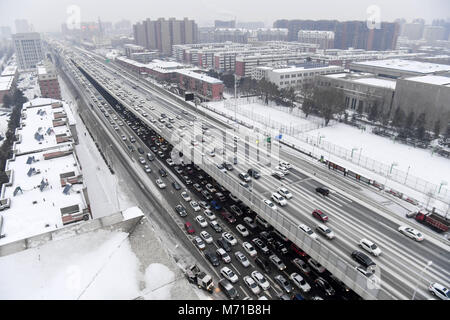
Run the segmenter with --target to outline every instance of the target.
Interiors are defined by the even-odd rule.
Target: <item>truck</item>
[[[448,225],[448,221],[446,224],[443,218],[439,219],[435,214],[429,213],[425,213],[420,211],[416,213],[414,217],[417,221],[427,225],[439,232],[447,232],[449,228]]]
[[[190,283],[194,283],[195,284],[200,288],[205,290],[211,293],[214,289],[215,288],[212,277],[199,269],[200,268],[196,265],[194,264],[192,265],[186,269],[185,273]]]

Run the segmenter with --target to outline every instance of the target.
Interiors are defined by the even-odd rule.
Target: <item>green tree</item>
[[[314,95],[314,85],[313,85],[309,83],[303,83],[301,90],[301,91],[303,98],[303,102],[301,106],[301,108],[307,119],[308,115],[315,112]]]
[[[408,130],[412,130],[413,129],[413,125],[415,120],[415,114],[413,110],[410,110],[409,114],[408,115],[404,124],[404,128]]]
[[[441,129],[441,124],[440,119],[437,119],[434,124],[434,134],[435,138],[439,138],[439,136]]]
[[[314,102],[320,115],[324,118],[326,126],[329,122],[334,116],[334,115],[341,114],[345,111],[344,100],[344,96],[343,91],[335,88],[329,87],[316,87],[314,94]]]
[[[369,111],[368,118],[369,121],[376,121],[379,119],[380,115],[379,103],[378,100],[374,100],[376,101],[373,101]]]
[[[398,106],[394,113],[394,115],[392,121],[392,125],[397,128],[401,128],[404,121],[404,114],[403,110],[399,107]]]
[[[3,101],[3,107],[5,108],[9,108],[13,103],[12,97],[8,94],[6,94],[5,96],[4,94]]]
[[[415,123],[416,135],[416,136],[419,140],[423,140],[425,136],[426,129],[426,116],[425,112],[422,112],[418,117]]]

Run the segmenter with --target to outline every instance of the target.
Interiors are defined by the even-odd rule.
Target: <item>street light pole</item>
[[[427,268],[431,266],[433,262],[430,259],[427,263],[427,264],[422,270],[420,274],[420,276],[417,280],[417,283],[411,300],[414,300],[419,284],[419,282],[422,278],[423,273],[425,272]]]
[[[409,173],[410,167],[409,165],[408,168],[405,179],[404,184],[406,184],[407,178]]]

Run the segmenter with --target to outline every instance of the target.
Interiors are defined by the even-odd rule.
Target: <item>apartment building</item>
[[[330,49],[334,48],[334,39],[335,35],[333,31],[329,31],[307,30],[300,30],[298,33],[298,41],[302,43],[309,43],[318,44],[320,49]]]
[[[58,76],[56,70],[50,63],[47,62],[37,66],[38,81],[40,89],[41,95],[44,98],[50,98],[58,100],[61,100],[61,90],[59,85]]]
[[[36,68],[36,65],[44,58],[41,40],[40,33],[18,33],[13,35],[12,40],[13,38],[14,48],[16,53],[17,61],[20,70],[24,70]]]

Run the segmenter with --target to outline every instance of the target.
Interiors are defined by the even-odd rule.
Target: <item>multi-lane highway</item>
[[[334,188],[328,198],[317,195],[314,189],[322,184],[310,174],[313,165],[288,152],[281,150],[279,154],[272,157],[276,164],[280,158],[291,163],[294,167],[284,179],[278,180],[269,174],[264,174],[258,179],[253,179],[249,184],[254,200],[270,199],[272,193],[282,184],[294,195],[283,208],[279,206],[276,211],[298,224],[302,223],[314,228],[319,221],[312,216],[312,210],[320,209],[329,216],[328,226],[336,235],[335,239],[328,240],[320,235],[318,241],[338,255],[350,265],[357,266],[356,262],[351,259],[350,253],[355,250],[360,239],[367,238],[376,243],[382,250],[382,255],[373,259],[378,266],[377,273],[382,288],[395,298],[410,299],[418,283],[416,299],[428,299],[427,286],[431,280],[445,284],[449,277],[449,255],[448,246],[425,240],[423,243],[416,243],[398,232],[398,223],[368,208],[362,203],[344,192],[348,187]],[[178,103],[169,94],[164,95],[137,81],[133,76],[116,66],[112,67],[92,58],[87,59],[88,55],[96,57],[80,50],[73,50],[73,58],[79,67],[114,97],[131,114],[140,119],[141,123],[146,125],[158,133],[166,131],[167,125],[158,121],[162,113],[173,119],[172,138],[182,142],[176,147],[193,152],[204,161],[216,165],[224,161],[218,151],[213,158],[209,153],[213,150],[228,149],[221,141],[221,133],[227,130],[240,138],[236,143],[237,149],[234,153],[234,141],[231,140],[231,150],[226,151],[227,160],[237,157],[237,164],[233,164],[235,170],[223,173],[236,181],[241,181],[237,174],[246,171],[251,167],[265,173],[265,162],[254,160],[263,155],[267,147],[262,143],[260,149],[249,146],[247,135],[254,139],[255,133],[249,132],[241,127],[238,132],[234,132],[229,125],[212,118],[206,118]],[[201,129],[193,134],[189,129],[199,123],[203,123],[210,129],[203,144]],[[313,171],[319,173],[321,177],[326,177],[327,171],[314,166]],[[422,275],[422,270],[430,259],[434,263]],[[239,238],[235,229],[230,225],[230,231]],[[164,157],[173,156],[177,153],[165,153]],[[240,276],[242,271],[234,265],[236,271]],[[277,290],[273,294],[281,292],[280,288],[273,284]],[[198,181],[194,178],[192,183],[201,183],[204,179]],[[192,146],[192,140],[197,140],[198,145]],[[195,228],[200,229],[199,225],[192,221]],[[189,205],[185,203],[185,208],[189,210]],[[179,130],[184,133],[182,137]],[[193,218],[193,213],[188,216]]]

